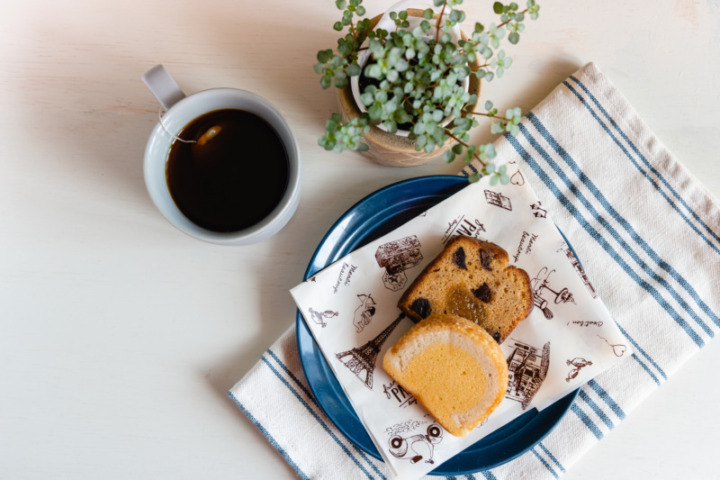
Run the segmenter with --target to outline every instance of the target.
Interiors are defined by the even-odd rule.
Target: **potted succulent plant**
[[[337,87],[341,113],[333,113],[318,143],[327,150],[341,152],[347,149],[363,152],[379,163],[400,166],[418,165],[442,156],[447,163],[459,158],[469,162],[476,158],[484,167],[471,181],[483,175],[493,175],[493,181],[508,182],[504,171],[494,169],[493,159],[495,155],[493,145],[471,145],[469,132],[478,125],[477,115],[493,118],[492,132],[516,134],[521,115],[519,107],[507,110],[504,116],[487,100],[484,112],[476,111],[480,90],[480,81],[501,77],[513,61],[499,47],[504,39],[516,45],[525,26],[524,20],[537,18],[539,7],[535,0],[527,0],[527,7],[521,10],[517,3],[494,2],[492,11],[499,16],[499,23],[486,26],[476,21],[472,32],[463,33],[458,26],[465,21],[465,13],[458,8],[463,0],[434,0],[423,9],[409,8],[413,4],[424,4],[422,0],[403,1],[382,14],[368,19],[361,0],[336,0],[336,5],[342,12],[342,18],[334,24],[334,30],[344,33],[338,40],[336,48],[318,51],[315,68],[323,88]]]

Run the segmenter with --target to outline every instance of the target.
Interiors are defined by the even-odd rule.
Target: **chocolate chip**
[[[416,313],[422,318],[425,318],[429,316],[431,312],[430,301],[424,298],[418,298],[411,304],[410,309]]]
[[[487,283],[483,283],[481,286],[474,290],[472,290],[473,295],[480,300],[486,303],[490,302],[492,297],[492,293],[490,288]]]
[[[500,343],[501,335],[500,333],[496,331],[492,335],[493,339],[499,343]]]
[[[494,257],[494,255],[490,251],[482,249],[480,249],[480,254],[481,264],[483,268],[489,271],[492,271],[492,268],[490,268],[490,264]]]
[[[454,252],[453,257],[453,261],[459,268],[463,269],[467,269],[466,264],[466,257],[464,249],[460,247]]]

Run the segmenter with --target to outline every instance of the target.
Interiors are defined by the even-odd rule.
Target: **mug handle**
[[[169,110],[175,104],[186,96],[179,86],[162,64],[158,64],[146,72],[142,77],[143,81],[164,109]]]

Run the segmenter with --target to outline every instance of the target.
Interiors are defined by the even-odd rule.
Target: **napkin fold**
[[[519,135],[502,137],[496,143],[497,156],[520,165],[521,173],[510,181],[528,182],[576,252],[589,278],[633,350],[629,358],[585,384],[569,411],[547,437],[523,455],[503,465],[465,477],[494,479],[515,478],[547,479],[560,477],[574,462],[616,426],[686,360],[712,339],[720,328],[720,310],[718,268],[720,264],[720,202],[673,157],[596,65],[590,63],[568,78],[522,120]],[[228,394],[302,478],[391,479],[389,468],[351,443],[323,413],[307,386],[298,354],[294,325],[264,353],[259,362],[232,388]],[[480,167],[471,163],[460,173],[468,175]]]

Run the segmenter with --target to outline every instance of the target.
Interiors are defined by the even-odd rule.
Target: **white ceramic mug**
[[[166,111],[150,135],[144,155],[144,178],[149,195],[156,206],[169,222],[180,230],[196,238],[217,244],[234,245],[245,245],[266,240],[281,230],[291,218],[298,205],[300,185],[300,159],[298,145],[287,123],[277,110],[266,100],[251,92],[230,88],[214,88],[186,96],[162,65],[157,65],[143,75],[143,80]],[[166,167],[172,143],[183,128],[195,119],[209,112],[222,109],[240,109],[257,115],[265,120],[276,130],[284,145],[288,156],[289,172],[287,188],[278,205],[261,221],[243,230],[225,233],[208,230],[193,223],[177,207],[171,195],[166,178]]]

